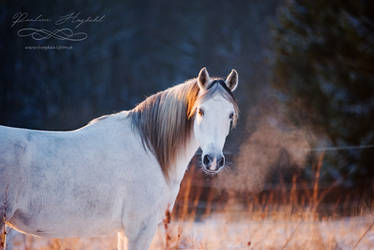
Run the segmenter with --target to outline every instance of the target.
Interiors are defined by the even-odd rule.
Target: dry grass
[[[322,153],[315,167],[315,181],[310,189],[301,189],[296,176],[292,179],[292,185],[290,189],[281,188],[279,192],[269,192],[265,194],[254,194],[246,196],[245,201],[234,193],[230,194],[224,206],[214,202],[216,194],[211,190],[205,197],[205,202],[203,208],[199,207],[204,190],[193,187],[193,174],[184,181],[178,200],[179,205],[172,213],[166,211],[164,223],[160,225],[152,244],[151,249],[249,249],[374,249],[374,203],[367,200],[353,203],[351,196],[345,199],[337,199],[333,207],[329,209],[327,213],[321,209],[321,202],[334,186],[322,190],[319,185],[319,175],[323,159]],[[116,249],[116,235],[108,237],[87,239],[51,240],[29,237],[17,237],[15,244],[17,249],[74,249],[78,250],[89,249]],[[347,211],[341,212],[341,207],[345,207]]]
[[[265,217],[244,212],[233,216],[222,214],[214,214],[203,222],[183,221],[168,222],[167,227],[161,224],[152,244],[152,249],[277,249],[374,249],[374,233],[373,228],[374,214],[368,214],[364,216],[338,219],[330,219],[326,218],[316,220],[313,214],[304,213],[289,217],[288,213],[275,212]],[[110,237],[87,239],[49,240],[27,237],[25,242],[18,242],[16,249],[112,249],[116,249],[116,239],[114,235]]]

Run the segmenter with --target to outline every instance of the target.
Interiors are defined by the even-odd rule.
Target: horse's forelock
[[[239,108],[235,99],[231,91],[226,85],[224,81],[220,79],[216,80],[214,80],[208,85],[207,90],[198,97],[194,103],[191,114],[192,116],[196,111],[197,107],[202,103],[211,98],[217,94],[219,94],[225,99],[233,105],[235,114],[234,117],[233,123],[233,127],[235,127],[239,116]]]

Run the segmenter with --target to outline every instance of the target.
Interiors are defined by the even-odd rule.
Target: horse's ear
[[[231,72],[226,79],[226,85],[232,92],[237,88],[238,84],[238,74],[236,70],[234,69],[233,68]]]
[[[206,89],[207,86],[210,81],[210,78],[207,70],[206,67],[203,67],[200,71],[198,75],[198,84],[201,89]]]

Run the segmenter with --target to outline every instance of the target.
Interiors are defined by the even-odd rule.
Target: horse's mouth
[[[221,169],[215,170],[210,170],[203,166],[202,167],[203,174],[204,173],[208,175],[215,175],[219,173]]]

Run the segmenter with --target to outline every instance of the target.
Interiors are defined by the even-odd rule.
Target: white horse
[[[158,225],[162,220],[166,209],[172,209],[188,164],[198,148],[202,149],[202,170],[209,174],[217,174],[224,165],[223,147],[231,125],[235,125],[238,115],[238,107],[232,95],[238,84],[238,73],[233,69],[226,80],[210,78],[206,68],[202,68],[197,77],[151,96],[131,110],[101,117],[92,121],[86,126],[73,131],[62,132],[40,131],[0,126],[0,214],[4,218],[0,224],[2,230],[7,225],[23,233],[49,238],[84,237],[98,236],[118,232],[118,249],[148,249]],[[0,248],[4,248],[5,241]]]

